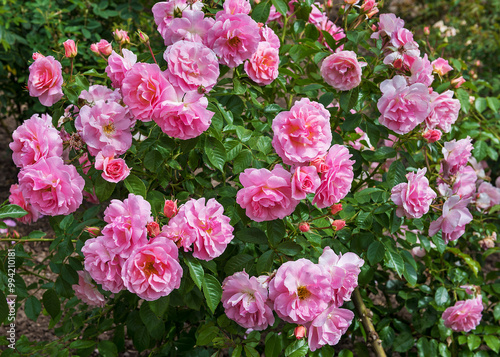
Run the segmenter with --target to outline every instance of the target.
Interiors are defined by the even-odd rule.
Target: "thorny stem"
[[[149,41],[148,40],[147,45],[154,61],[157,66],[158,64],[151,48]]]

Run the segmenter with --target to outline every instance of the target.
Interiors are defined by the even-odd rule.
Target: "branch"
[[[362,325],[367,333],[368,341],[372,347],[377,357],[386,357],[385,351],[382,346],[382,342],[379,337],[374,327],[370,318],[372,316],[372,312],[366,308],[358,288],[356,288],[352,295],[352,299],[355,306],[356,310],[361,318]]]

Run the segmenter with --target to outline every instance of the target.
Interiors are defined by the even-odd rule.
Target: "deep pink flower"
[[[132,68],[137,61],[137,56],[133,52],[126,49],[122,49],[123,56],[121,56],[114,51],[111,54],[108,59],[108,65],[105,70],[109,78],[111,79],[112,85],[115,88],[120,88],[127,72]]]
[[[164,214],[167,218],[171,218],[175,216],[178,213],[177,200],[173,201],[174,200],[166,200],[164,206],[163,212]]]
[[[203,11],[184,10],[182,13],[182,17],[173,19],[171,25],[167,27],[162,34],[165,46],[171,45],[179,41],[183,40],[195,42],[204,42],[208,33],[214,24],[214,19],[209,17],[205,17]]]
[[[309,223],[305,222],[301,222],[298,227],[301,232],[308,232],[310,230],[310,226]]]
[[[419,82],[408,87],[406,80],[403,76],[397,75],[393,79],[385,80],[380,84],[380,88],[383,94],[379,100],[377,106],[381,114],[378,121],[383,125],[399,134],[405,134],[409,132],[425,120],[430,110],[430,98],[427,87]]]
[[[251,10],[251,5],[249,1],[250,0],[225,0],[223,4],[223,8],[225,12],[232,15],[241,13],[242,14],[249,14]]]
[[[101,175],[105,180],[109,182],[116,183],[121,181],[125,179],[129,174],[130,170],[126,163],[123,159],[119,158],[114,158],[115,152],[114,147],[107,145],[97,154],[95,164],[95,169],[104,171]]]
[[[393,187],[391,193],[391,200],[398,206],[396,213],[398,217],[415,218],[420,218],[429,211],[430,205],[437,195],[429,186],[429,182],[425,175],[427,168],[418,169],[417,173],[409,172],[406,176],[408,183],[401,183]]]
[[[279,55],[279,50],[275,48],[268,42],[260,42],[256,51],[249,60],[245,62],[244,67],[245,71],[252,80],[260,85],[267,85],[273,82],[278,77]]]
[[[442,168],[445,178],[451,175],[455,175],[461,167],[465,166],[471,156],[471,152],[473,149],[471,142],[472,138],[468,137],[457,141],[455,139],[449,142],[445,142],[442,151],[444,158],[441,163]]]
[[[430,129],[428,130],[422,134],[423,138],[427,140],[428,143],[433,143],[440,140],[442,135],[442,132],[439,130]]]
[[[332,225],[332,228],[336,231],[338,231],[344,228],[346,224],[347,223],[343,220],[334,220],[331,225]]]
[[[251,219],[257,222],[268,221],[276,219],[282,219],[292,213],[300,201],[292,199],[291,174],[280,165],[276,165],[272,171],[265,169],[246,169],[239,177],[243,188],[238,191],[236,201],[242,208],[246,210],[246,215]]]
[[[468,332],[475,329],[480,323],[482,316],[483,307],[481,295],[480,295],[475,298],[462,301],[457,301],[454,306],[448,308],[443,312],[442,317],[444,321],[444,325],[454,331]]]
[[[107,145],[112,145],[118,155],[124,154],[130,147],[132,143],[132,139],[131,128],[134,123],[133,119],[129,116],[127,109],[116,102],[111,102],[97,101],[93,107],[86,105],[82,107],[75,121],[75,126],[86,144],[91,155],[95,156]]]
[[[274,317],[268,298],[268,290],[260,284],[256,277],[251,277],[244,271],[240,271],[226,278],[222,285],[223,292],[221,300],[225,310],[226,315],[231,319],[235,321],[241,326],[245,328],[259,331],[264,330],[270,325],[274,324]]]
[[[123,281],[126,288],[131,292],[136,294],[141,298],[148,301],[153,301],[168,295],[175,289],[180,288],[181,279],[183,272],[178,260],[178,250],[174,243],[166,238],[160,237],[156,237],[153,241],[134,250],[131,255],[125,262],[123,266],[122,273]]]
[[[336,307],[332,305],[316,317],[308,327],[308,342],[309,348],[312,352],[325,345],[336,345],[339,341],[342,335],[345,334],[348,328],[351,324],[355,314],[349,310]]]
[[[164,58],[168,66],[166,73],[171,84],[179,86],[184,92],[196,90],[201,86],[206,91],[211,90],[216,83],[220,74],[218,60],[214,52],[203,44],[198,42],[183,41],[179,41],[168,47],[164,54]]]
[[[364,260],[354,253],[349,252],[343,255],[341,254],[337,255],[331,248],[327,246],[320,257],[318,264],[324,268],[330,275],[330,285],[332,289],[331,301],[335,306],[339,307],[346,301],[350,301],[351,294],[358,285],[358,277],[360,273],[360,268],[364,265]]]
[[[434,236],[441,228],[442,232],[442,237],[445,243],[456,240],[464,234],[465,230],[465,225],[471,222],[473,218],[467,207],[467,206],[471,201],[471,199],[461,199],[458,195],[454,195],[447,199],[442,208],[442,215],[435,221],[431,222],[429,229],[429,236]]]
[[[353,167],[354,161],[350,159],[351,155],[346,147],[341,145],[336,144],[331,147],[326,156],[324,165],[329,169],[321,175],[321,183],[318,189],[312,203],[317,205],[318,208],[322,208],[330,206],[344,198],[350,190],[354,175],[353,174]]]
[[[212,49],[219,58],[219,63],[226,65],[232,68],[236,67],[252,56],[256,51],[260,41],[260,36],[259,27],[255,21],[249,16],[245,14],[237,14],[233,15],[221,12],[219,12],[215,23],[209,31],[207,37],[205,44]]]
[[[425,120],[426,126],[430,129],[438,128],[447,134],[451,129],[451,125],[455,123],[458,118],[460,107],[460,103],[458,99],[453,99],[454,91],[449,90],[439,94],[434,91],[431,95],[431,100],[430,105],[431,109],[429,114]]]
[[[91,85],[88,91],[83,89],[80,94],[79,98],[85,100],[89,106],[94,106],[98,101],[111,102],[115,102],[120,103],[122,99],[119,89],[113,90],[105,86],[101,85]],[[66,108],[67,111],[70,107]]]
[[[388,14],[381,14],[379,18],[378,31],[372,34],[370,38],[378,39],[382,36],[391,37],[392,33],[396,32],[404,26],[404,20],[401,19],[394,14],[390,13]]]
[[[423,58],[419,57],[409,58],[410,63],[410,69],[411,75],[408,80],[408,84],[421,83],[427,86],[431,85],[434,79],[432,72],[433,71],[431,63],[428,58],[426,53]]]
[[[72,289],[75,291],[75,296],[83,302],[90,306],[104,307],[105,303],[105,298],[99,291],[92,281],[89,273],[85,271],[78,271],[79,280],[77,284],[72,285]]]
[[[63,78],[61,69],[62,69],[60,62],[55,60],[53,56],[49,56],[45,57],[40,57],[31,64],[29,68],[28,88],[30,96],[37,97],[42,105],[49,107],[60,100],[64,95],[62,90]]]
[[[20,222],[27,224],[37,221],[41,216],[40,212],[33,207],[24,196],[22,191],[19,189],[19,185],[13,184],[10,189],[9,203],[17,205],[24,209],[28,214],[22,217],[16,219]]]
[[[279,113],[272,122],[272,129],[274,133],[272,144],[277,153],[282,159],[285,164],[304,164],[326,153],[331,144],[332,136],[330,125],[330,113],[326,110],[322,104],[311,101],[307,98],[303,98],[294,104],[290,110]]]
[[[12,136],[13,140],[9,145],[10,149],[13,151],[12,158],[16,166],[22,168],[37,162],[42,158],[57,157],[61,157],[63,152],[63,143],[58,131],[53,127],[51,115],[42,114],[41,116],[34,114],[31,118],[27,120],[13,132]]]
[[[478,189],[477,193],[476,202],[476,208],[483,210],[488,210],[492,207],[496,205],[500,204],[500,188],[495,187],[488,182],[482,182]]]
[[[32,206],[42,214],[52,216],[69,214],[75,211],[81,204],[83,199],[82,192],[85,185],[85,181],[77,172],[73,165],[65,165],[63,161],[60,157],[41,158],[37,163],[23,168],[19,174],[19,188],[23,193],[24,196]]]
[[[84,265],[85,269],[96,283],[101,284],[103,289],[115,293],[117,293],[123,290],[122,269],[125,260],[117,254],[111,253],[104,243],[105,243],[105,236],[98,236],[100,237],[88,239],[85,243],[81,250],[84,256]]]
[[[288,261],[279,267],[274,278],[269,284],[269,296],[272,302],[275,310],[280,318],[287,322],[300,324],[304,324],[313,320],[328,307],[332,293],[329,273],[321,266],[313,263],[306,259],[300,259],[296,261]]]
[[[273,21],[277,21],[278,23],[282,24],[281,18],[282,16],[282,14],[277,11],[274,5],[271,5],[270,10],[269,16],[266,22],[266,24],[268,24]]]
[[[308,193],[314,193],[319,186],[321,182],[317,172],[316,167],[312,166],[298,166],[295,170],[292,177],[292,198],[298,200],[305,199]]]
[[[434,72],[441,76],[443,76],[453,69],[449,64],[448,61],[440,57],[432,62],[431,64]]]
[[[366,62],[358,62],[356,53],[352,51],[340,51],[326,57],[321,66],[321,74],[324,80],[335,89],[341,91],[348,91],[360,85],[362,72],[361,67],[366,66]]]
[[[184,10],[200,10],[204,7],[202,1],[189,1],[189,5],[187,0],[169,0],[171,1],[158,2],[153,6],[152,11],[156,25],[158,26],[158,32],[163,36],[167,28],[171,26],[173,19],[181,17]]]

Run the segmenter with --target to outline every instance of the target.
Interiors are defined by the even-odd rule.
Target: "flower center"
[[[233,47],[235,47],[239,45],[241,41],[238,37],[235,36],[228,40],[228,44]]]
[[[306,286],[301,286],[297,289],[297,293],[300,300],[305,300],[311,296],[311,292],[308,290]]]
[[[153,274],[158,275],[158,272],[154,266],[154,262],[146,262],[144,267],[143,270],[143,271],[146,275],[148,277]]]
[[[105,134],[109,136],[110,134],[114,133],[115,129],[114,125],[111,121],[110,123],[104,126],[103,125],[103,130]]]

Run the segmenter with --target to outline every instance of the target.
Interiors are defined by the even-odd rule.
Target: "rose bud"
[[[334,220],[332,223],[332,227],[337,231],[338,231],[345,227],[346,224],[344,220]]]
[[[427,140],[429,144],[430,143],[433,143],[439,140],[440,140],[442,134],[440,130],[434,130],[430,129],[432,130],[428,130],[424,133],[423,134],[423,138]]]
[[[310,229],[310,225],[306,222],[301,222],[299,225],[299,230],[302,232],[308,232]]]
[[[297,339],[301,339],[304,338],[306,332],[306,328],[304,326],[300,325],[294,329],[294,334]]]
[[[423,30],[425,35],[428,35],[426,36],[430,35],[430,30],[429,26],[425,26]]]
[[[164,215],[169,218],[171,218],[175,216],[178,213],[177,200],[173,201],[174,200],[167,200],[165,201],[164,210]]]
[[[90,48],[93,53],[97,55],[99,55],[99,51],[98,47],[96,43],[92,44],[91,44]]]
[[[88,232],[91,237],[96,237],[100,235],[101,233],[101,229],[98,227],[87,227],[83,230],[87,232]]]
[[[153,238],[157,236],[160,232],[160,227],[158,223],[153,221],[154,222],[149,222],[146,227],[147,229],[148,235]]]
[[[45,56],[38,52],[36,52],[32,54],[33,61],[34,60],[38,60],[36,59],[41,58],[45,57]]]
[[[341,211],[342,211],[342,204],[340,203],[336,204],[335,204],[330,207],[330,211],[332,215],[334,215]]]
[[[455,88],[459,88],[464,82],[466,82],[464,78],[461,75],[460,77],[452,80],[451,83]]]
[[[145,44],[149,43],[149,39],[148,35],[147,35],[140,30],[137,31],[137,32],[139,36],[140,42],[144,44]]]
[[[63,44],[65,51],[65,57],[69,58],[73,58],[76,57],[77,53],[77,47],[75,43],[72,39],[67,39]]]

